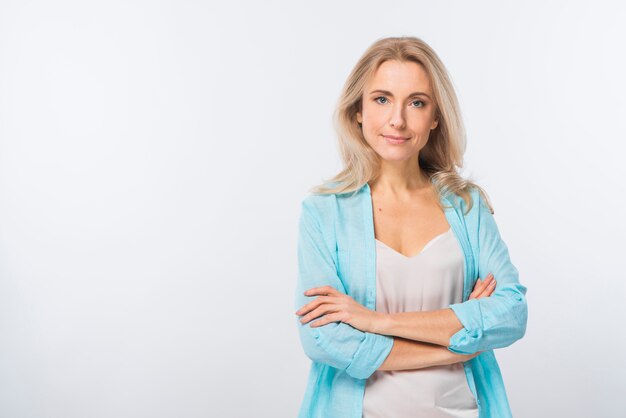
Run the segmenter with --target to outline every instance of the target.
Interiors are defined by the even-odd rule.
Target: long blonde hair
[[[350,74],[345,83],[333,115],[333,125],[338,137],[340,152],[344,167],[338,174],[309,190],[313,194],[355,193],[366,183],[378,177],[380,172],[380,157],[368,144],[356,119],[357,112],[361,111],[362,101],[365,86],[384,61],[395,60],[402,62],[415,62],[424,68],[429,77],[434,95],[436,110],[435,118],[439,121],[437,127],[431,131],[428,141],[419,154],[419,164],[441,195],[453,193],[462,197],[465,201],[468,213],[472,206],[472,200],[469,191],[473,186],[481,193],[491,213],[494,211],[486,192],[474,182],[461,177],[458,171],[463,165],[463,157],[466,147],[466,136],[459,105],[453,85],[444,65],[432,48],[422,40],[416,37],[403,36],[383,38],[378,40],[365,51]]]

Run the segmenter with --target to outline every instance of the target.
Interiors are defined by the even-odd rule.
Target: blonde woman
[[[501,373],[493,350],[508,346],[525,335],[527,317],[526,288],[520,282],[494,219],[492,207],[483,189],[459,175],[465,148],[465,135],[457,98],[445,67],[433,50],[422,40],[411,36],[379,39],[361,57],[346,82],[334,115],[344,167],[340,173],[315,189],[302,201],[298,242],[298,280],[295,298],[300,339],[306,355],[313,361],[299,417],[344,418],[511,417],[511,413]]]

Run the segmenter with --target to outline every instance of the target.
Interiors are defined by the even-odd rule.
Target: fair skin
[[[411,62],[385,61],[366,85],[363,93],[361,111],[357,113],[357,121],[361,123],[365,140],[380,157],[380,175],[371,184],[375,237],[407,258],[420,253],[422,248],[434,237],[447,231],[450,227],[440,206],[437,192],[419,165],[418,155],[428,141],[431,130],[437,128],[436,107],[428,75],[421,65]],[[447,349],[451,337],[464,327],[451,308],[427,311],[393,313],[389,314],[368,309],[350,297],[329,286],[306,290],[305,296],[319,296],[296,312],[304,323],[317,319],[309,325],[315,327],[338,321],[346,323],[362,331],[395,336],[393,348],[379,370],[407,370],[467,361],[479,354],[459,355]],[[489,297],[495,288],[495,280],[490,273],[483,281],[479,278],[469,298]]]

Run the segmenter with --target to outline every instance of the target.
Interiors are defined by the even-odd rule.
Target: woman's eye
[[[384,104],[386,103],[388,99],[386,97],[382,96],[374,98],[374,101],[380,104]],[[411,103],[414,104],[418,103],[418,105],[413,106],[415,107],[423,107],[425,106],[425,102],[420,100],[415,100]]]

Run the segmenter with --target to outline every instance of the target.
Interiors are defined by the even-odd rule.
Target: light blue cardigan
[[[470,389],[476,397],[480,418],[504,418],[512,416],[500,370],[493,351],[510,345],[525,335],[527,319],[526,287],[519,283],[518,271],[510,260],[507,246],[501,238],[493,216],[476,188],[472,190],[473,207],[468,214],[463,215],[466,207],[464,200],[456,194],[439,197],[445,208],[445,215],[464,253],[464,279],[463,302],[449,305],[465,328],[452,335],[448,349],[454,353],[469,354],[481,351],[479,355],[463,364]],[[313,287],[329,285],[353,298],[365,307],[374,310],[376,305],[376,256],[370,185],[366,183],[354,194],[307,195],[302,201],[299,225],[298,248],[298,279],[295,294],[295,310],[318,296],[304,296],[302,292]],[[341,322],[333,322],[320,327],[310,328],[310,322],[302,325],[296,315],[300,339],[305,353],[312,361],[306,389],[298,418],[362,418],[362,408],[366,379],[378,369],[390,352],[393,344],[393,336],[363,332]],[[468,300],[477,278],[485,278],[491,271],[497,282],[495,291],[490,297]]]

